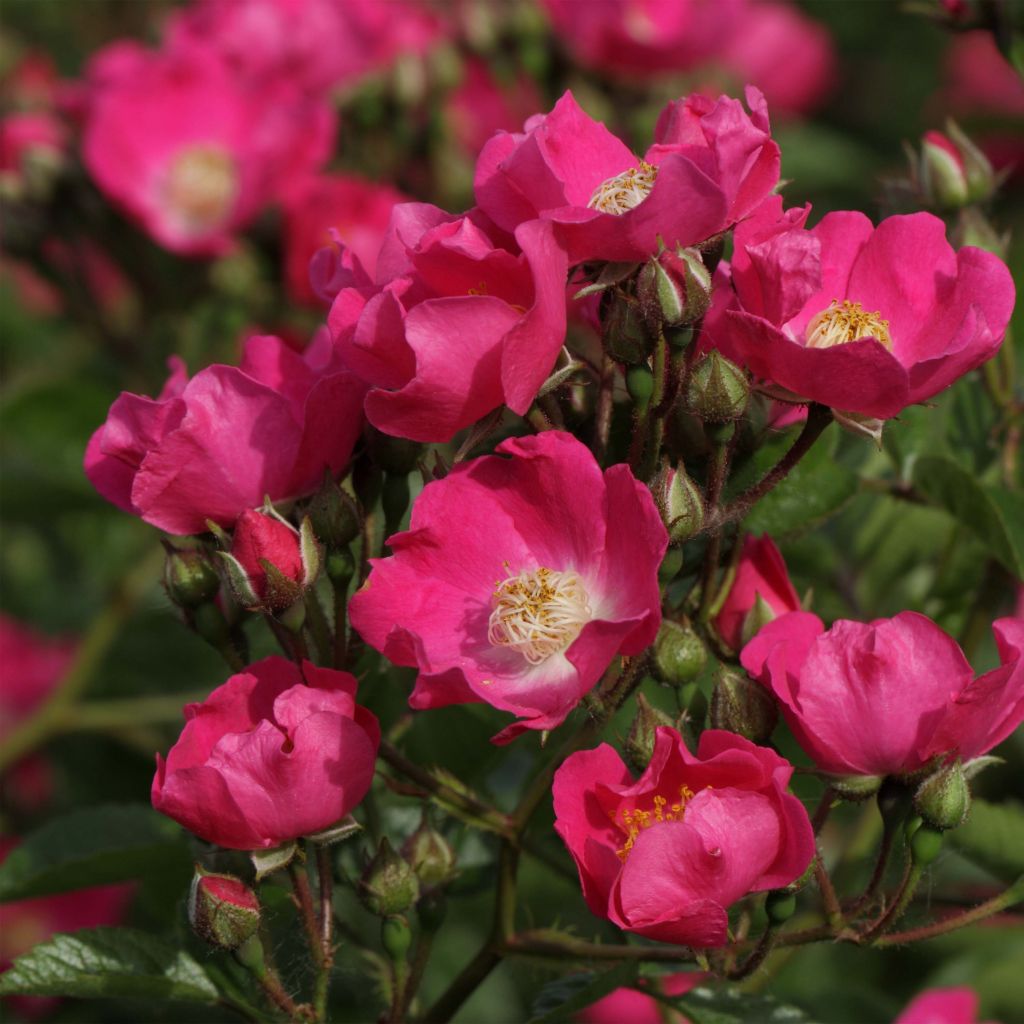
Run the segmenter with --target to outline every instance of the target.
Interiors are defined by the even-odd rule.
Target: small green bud
[[[753,605],[744,617],[741,627],[741,645],[745,646],[762,628],[777,617],[777,613],[758,591],[755,596],[755,600]]]
[[[703,496],[695,483],[682,468],[676,469],[666,466],[658,475],[651,486],[654,499],[672,544],[680,544],[699,532],[704,523],[705,513]]]
[[[193,931],[212,946],[227,950],[237,949],[257,931],[260,921],[260,906],[256,894],[240,880],[229,875],[208,873],[197,867],[191,886],[188,902],[188,916]]]
[[[381,939],[382,945],[389,958],[394,962],[399,963],[405,960],[412,941],[412,933],[408,922],[403,916],[393,915],[384,918],[381,927]]]
[[[693,324],[704,316],[710,304],[712,287],[710,274],[697,250],[679,247],[675,251],[667,250],[652,258],[642,267],[637,279],[637,295],[645,320],[655,331],[663,325],[676,326]]]
[[[673,720],[664,712],[652,706],[644,696],[642,692],[638,692],[636,696],[637,711],[630,728],[624,747],[626,758],[634,769],[641,773],[646,769],[653,755],[657,728],[662,726],[674,727]]]
[[[645,327],[640,308],[635,300],[620,294],[611,299],[602,321],[602,334],[604,346],[608,355],[622,363],[631,364],[642,364],[652,349],[653,340]]]
[[[927,824],[942,830],[956,828],[964,822],[970,809],[971,797],[970,791],[961,762],[957,761],[944,766],[922,782],[914,795],[914,807]]]
[[[710,720],[712,728],[723,729],[734,732],[758,744],[766,743],[773,731],[778,719],[778,709],[770,693],[743,673],[733,671],[721,666],[717,672],[710,704]]]
[[[750,386],[746,376],[740,367],[721,356],[717,351],[712,350],[697,364],[692,373],[687,391],[687,402],[690,409],[703,421],[711,423],[726,423],[740,418],[745,412],[749,398]]]
[[[425,448],[421,443],[385,434],[369,426],[366,432],[368,448],[372,460],[387,474],[405,476],[415,468]]]
[[[169,542],[164,544],[167,555],[164,571],[164,584],[171,601],[182,608],[193,609],[214,599],[220,587],[220,577],[208,552],[202,547],[178,548]]]
[[[325,571],[333,586],[346,588],[353,575],[355,570],[355,563],[351,551],[347,548],[342,548],[327,555],[325,562]]]
[[[637,408],[642,411],[647,408],[654,391],[654,379],[651,370],[645,365],[633,366],[627,371],[626,378],[627,389]]]
[[[910,839],[910,845],[912,860],[915,865],[925,866],[933,862],[941,851],[943,840],[943,831],[926,824],[921,824],[914,832]]]
[[[360,528],[360,514],[355,500],[327,472],[319,489],[308,502],[306,509],[316,536],[325,546],[328,552],[345,548],[358,535]]]
[[[654,664],[656,675],[664,682],[677,687],[693,681],[699,676],[705,665],[707,658],[707,650],[695,631],[688,626],[667,619],[662,621],[656,639],[654,649]]]
[[[413,869],[405,859],[393,850],[385,836],[381,841],[376,855],[363,872],[359,885],[359,895],[365,907],[372,913],[384,917],[403,913],[415,903],[419,896],[419,881]]]
[[[785,889],[768,892],[765,902],[765,911],[771,926],[777,926],[783,924],[791,918],[796,908],[796,894]]]
[[[432,827],[425,813],[416,831],[410,835],[403,846],[402,852],[405,859],[411,866],[419,880],[421,888],[424,892],[446,884],[455,876],[455,856],[451,847],[442,834]]]

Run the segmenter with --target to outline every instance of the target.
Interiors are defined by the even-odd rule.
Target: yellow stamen
[[[867,338],[873,338],[891,352],[893,346],[888,320],[883,319],[879,311],[867,312],[859,302],[833,299],[829,307],[815,315],[806,328],[806,347],[823,349]]]
[[[202,234],[218,227],[228,218],[234,205],[238,190],[238,175],[235,162],[231,155],[217,146],[201,144],[186,149],[179,153],[170,167],[164,190],[165,201],[180,221],[183,228],[190,233]]]
[[[686,805],[695,795],[694,791],[685,784],[678,789],[679,799],[670,804],[667,798],[659,794],[655,795],[652,800],[653,807],[651,810],[635,807],[620,808],[617,814],[612,814],[612,820],[626,835],[625,844],[615,852],[622,861],[626,861],[641,831],[663,822],[683,820]]]
[[[658,171],[657,167],[641,160],[639,165],[603,182],[594,192],[587,205],[591,208],[615,215],[620,215],[637,206],[647,198],[655,182]]]

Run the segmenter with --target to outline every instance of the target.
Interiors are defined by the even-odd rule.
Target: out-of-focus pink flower
[[[741,26],[730,34],[719,59],[733,72],[740,82],[750,83],[762,91],[774,116],[790,116],[807,114],[821,107],[826,101],[835,83],[837,58],[830,33],[824,25],[808,17],[792,3],[756,2],[746,6]]]
[[[499,226],[509,232],[525,221],[540,217],[553,222],[572,263],[593,260],[645,260],[662,247],[693,246],[727,229],[746,216],[771,193],[779,178],[779,149],[771,138],[766,104],[757,89],[747,89],[750,115],[739,101],[722,96],[716,102],[696,94],[667,105],[658,120],[654,142],[641,161],[601,123],[589,119],[568,91],[548,115],[537,115],[526,122],[524,133],[498,133],[484,147],[476,164],[475,189],[478,205]]]
[[[63,309],[63,298],[59,290],[35,270],[31,264],[0,254],[0,284],[10,291],[25,310],[41,316],[55,316]]]
[[[902,1012],[893,1024],[978,1024],[978,1014],[979,1000],[977,995],[972,989],[965,987],[952,987],[926,991],[917,996]]]
[[[648,77],[670,71],[687,70],[704,60],[718,55],[734,33],[743,30],[748,12],[744,0],[590,0],[586,4],[574,0],[541,0],[556,33],[579,62],[595,70],[610,74]]]
[[[689,1024],[689,1018],[657,1001],[654,997],[634,988],[619,988],[574,1015],[574,1020],[581,1024]],[[705,980],[707,975],[700,972],[684,972],[651,979],[641,978],[638,984],[648,991],[652,988],[667,996],[681,996]]]
[[[777,615],[800,610],[800,601],[790,580],[782,554],[768,535],[759,538],[749,535],[745,539],[735,575],[726,599],[714,621],[715,629],[727,645],[738,651],[749,638],[747,625],[748,615],[755,614],[758,626],[762,625],[766,613]]]
[[[346,287],[336,296],[327,321],[344,362],[371,386],[364,405],[370,422],[385,433],[427,442],[450,440],[455,433],[503,404],[524,415],[554,364],[565,338],[567,257],[555,241],[550,224],[537,221],[520,226],[514,239],[506,238],[475,211],[457,217],[427,204],[398,205],[377,265],[377,287]]]
[[[13,113],[0,118],[0,191],[10,196],[21,192],[33,173],[34,165],[42,167],[48,172],[63,161],[67,142],[67,133],[64,125],[50,113]]]
[[[487,456],[459,466],[443,480],[429,484],[413,504],[410,530],[391,537],[392,557],[376,560],[368,582],[350,601],[350,620],[365,640],[398,665],[416,666],[420,672],[409,704],[421,709],[480,700],[521,717],[494,738],[506,743],[525,729],[554,729],[596,683],[616,654],[636,655],[653,641],[661,620],[657,573],[668,539],[649,491],[621,464],[602,472],[590,451],[569,434],[553,431],[531,437],[504,441],[497,450],[512,457]]]
[[[80,929],[116,925],[123,920],[134,886],[120,884],[96,887],[45,897],[22,900],[0,904],[0,972],[5,971],[15,959],[58,932],[72,932]],[[59,1001],[51,998],[18,996],[10,999],[11,1007],[22,1017],[34,1020],[52,1011]],[[17,840],[0,836],[0,863],[4,862],[17,845]]]
[[[839,620],[827,632],[821,620],[809,613],[793,612],[769,622],[743,650],[741,660],[747,671],[773,691],[797,740],[819,768],[835,774],[882,775],[914,773],[936,757],[978,758],[1003,741],[1024,718],[1024,619],[1000,618],[993,626],[1002,666],[976,678],[957,642],[926,617],[912,611],[869,623]]]
[[[8,108],[21,111],[52,111],[59,100],[59,79],[56,66],[49,54],[39,51],[28,51],[0,81],[0,96]]]
[[[462,82],[446,98],[446,114],[457,143],[473,160],[490,137],[498,131],[515,131],[541,104],[541,97],[532,79],[521,73],[513,82],[500,83],[481,59],[472,56],[465,62]]]
[[[802,874],[814,855],[813,831],[802,803],[784,790],[794,769],[773,751],[721,729],[703,732],[696,757],[690,753],[677,730],[658,727],[652,760],[637,781],[610,745],[572,754],[556,772],[553,786],[556,829],[576,861],[585,899],[592,912],[623,928],[657,940],[701,947],[721,946],[727,942],[728,907],[747,894],[786,886]]]
[[[244,83],[213,55],[198,47],[184,52],[141,54],[134,50],[112,62],[104,73],[90,76],[95,83],[86,107],[82,152],[87,167],[103,191],[165,247],[181,254],[216,255],[231,249],[234,234],[252,220],[263,207],[281,198],[294,180],[315,169],[328,157],[334,136],[335,114],[326,101],[306,95],[292,82],[277,78],[259,86]]]
[[[293,0],[199,0],[175,15],[168,25],[168,42],[173,49],[212,48],[242,77],[253,84],[275,77],[296,82],[309,91],[320,92],[353,82],[392,63],[400,54],[425,52],[444,35],[444,22],[426,5],[415,0]]]
[[[361,406],[366,387],[337,363],[325,332],[320,332],[304,353],[296,353],[284,342],[273,336],[248,338],[240,367],[216,365],[205,368],[189,381],[182,361],[171,359],[171,375],[157,399],[122,392],[111,408],[105,423],[93,434],[85,454],[85,471],[96,490],[115,505],[172,534],[205,532],[207,519],[229,528],[244,511],[261,505],[266,494],[275,502],[301,496],[317,488],[326,468],[339,473],[347,464],[363,422]]]
[[[251,850],[273,847],[302,836],[325,830],[347,816],[364,797],[372,780],[380,733],[376,716],[355,702],[357,682],[351,674],[319,667],[305,661],[300,666],[274,655],[229,678],[202,703],[186,705],[184,731],[165,759],[159,755],[151,794],[153,806],[201,838],[227,848]]]
[[[887,218],[876,227],[861,212],[831,212],[810,232],[803,227],[808,209],[782,212],[781,198],[774,197],[738,228],[730,275],[739,305],[724,312],[714,327],[715,345],[763,380],[840,411],[884,419],[933,396],[994,355],[1001,344],[1014,302],[1014,285],[1008,269],[997,256],[970,246],[955,252],[946,239],[943,221],[927,212]]]
[[[323,300],[310,284],[310,263],[314,255],[337,239],[356,257],[371,280],[375,276],[377,259],[395,206],[409,199],[391,186],[372,182],[354,176],[319,175],[308,178],[293,189],[285,205],[284,237],[286,286],[293,301],[317,306]]]

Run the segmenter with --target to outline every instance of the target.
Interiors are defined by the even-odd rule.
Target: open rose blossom
[[[572,1016],[578,1024],[689,1024],[689,1019],[646,993],[635,988],[622,987],[617,989]],[[673,997],[683,995],[707,979],[706,973],[690,971],[653,978],[640,978],[636,984],[649,991],[653,988],[666,996]]]
[[[737,229],[731,272],[739,307],[724,313],[722,325],[716,324],[716,345],[763,380],[839,411],[882,420],[896,415],[907,405],[927,400],[994,355],[1001,344],[1014,303],[1014,285],[1006,265],[993,254],[969,246],[956,251],[947,242],[942,220],[925,212],[886,218],[876,227],[859,211],[830,212],[810,231],[803,227],[808,210],[782,211],[781,199],[774,197]]]
[[[604,126],[588,117],[568,91],[549,114],[528,119],[523,133],[497,133],[483,148],[476,167],[475,192],[478,205],[498,225],[509,232],[521,223],[540,217],[553,222],[572,263],[594,260],[642,261],[662,247],[693,246],[723,232],[753,211],[772,191],[779,181],[780,151],[771,137],[766,103],[758,90],[747,88],[748,115],[740,101],[723,96],[716,101],[697,94],[668,104],[659,116],[654,141],[642,160]]]
[[[750,631],[763,624],[768,617],[799,610],[801,606],[781,554],[771,538],[766,535],[759,538],[750,535],[745,538],[734,578],[725,601],[713,623],[721,639],[737,652],[750,637]]]
[[[458,217],[426,204],[408,203],[395,208],[392,224],[377,261],[377,287],[358,287],[358,265],[352,284],[337,293],[327,322],[345,363],[371,386],[364,405],[368,419],[382,432],[423,442],[446,442],[457,432],[503,404],[524,415],[553,366],[565,340],[567,257],[555,242],[550,225],[537,221],[520,226],[512,238],[494,239],[496,232],[476,210]]]
[[[186,534],[206,531],[208,518],[227,528],[246,510],[262,505],[265,495],[278,502],[310,493],[321,482],[326,467],[337,473],[346,466],[363,423],[361,407],[365,387],[336,363],[326,332],[320,332],[302,355],[274,336],[249,337],[240,367],[212,365],[189,380],[181,360],[171,359],[171,376],[156,400],[124,392],[114,403],[104,424],[93,435],[85,453],[85,471],[96,490],[115,505],[170,533]]]
[[[380,732],[376,716],[355,702],[357,680],[350,674],[303,662],[301,668],[280,656],[271,656],[251,665],[214,690],[204,702],[185,706],[186,727],[165,760],[159,754],[151,794],[153,806],[203,839],[227,848],[249,850],[268,848],[327,829],[349,814],[364,797],[372,780]]]
[[[198,47],[187,51],[149,54],[132,49],[115,61],[98,56],[102,71],[93,73],[93,95],[89,96],[83,134],[83,156],[87,168],[103,191],[144,227],[159,244],[179,254],[220,255],[232,247],[234,234],[252,220],[262,208],[282,197],[295,177],[317,168],[328,156],[334,137],[334,113],[326,101],[304,95],[293,82],[275,78],[259,88],[242,83],[218,58]]]
[[[556,829],[576,861],[585,899],[592,912],[626,929],[656,940],[700,947],[722,946],[727,940],[727,908],[747,894],[786,886],[802,874],[814,855],[815,844],[810,821],[801,801],[786,792],[793,766],[774,752],[724,730],[704,731],[695,757],[674,728],[658,727],[653,757],[639,781],[634,779],[618,754],[607,744],[571,755],[556,772],[553,786]]]
[[[972,989],[965,987],[932,989],[920,994],[907,1006],[893,1024],[978,1024],[979,997]]]
[[[807,612],[788,613],[767,624],[744,649],[740,660],[749,673],[772,690],[795,737],[821,770],[841,774],[880,775],[912,773],[926,766],[935,757],[958,757],[966,761],[983,755],[1005,739],[1024,718],[1024,619],[997,619],[993,627],[1002,665],[976,678],[957,642],[925,616],[910,611],[869,623],[839,620],[827,632],[821,620]]]
[[[616,654],[637,655],[653,641],[661,620],[657,573],[668,539],[649,491],[621,464],[602,472],[590,451],[569,434],[551,431],[532,437],[505,440],[496,450],[512,457],[487,456],[459,466],[444,479],[427,485],[413,505],[410,530],[389,539],[394,556],[376,560],[368,581],[349,603],[352,624],[366,640],[396,664],[418,667],[419,675],[409,703],[416,709],[481,700],[523,718],[498,734],[495,742],[507,742],[525,729],[552,729],[598,681]]]

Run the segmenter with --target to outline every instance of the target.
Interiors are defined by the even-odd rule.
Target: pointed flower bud
[[[328,472],[325,476],[320,488],[307,504],[306,509],[316,537],[331,552],[347,547],[358,535],[360,527],[360,513],[354,498],[341,488]]]
[[[675,250],[667,250],[652,258],[643,266],[637,279],[637,295],[646,322],[653,330],[665,325],[672,327],[694,323],[702,318],[710,305],[712,288],[711,276],[698,250],[680,247]]]
[[[165,546],[167,553],[164,571],[164,585],[172,602],[182,608],[192,609],[213,600],[220,588],[220,577],[208,551],[197,543],[195,547],[178,547],[169,542]]]
[[[765,903],[765,911],[771,926],[777,926],[783,924],[791,918],[796,908],[796,893],[784,888],[767,893]]]
[[[680,544],[699,532],[703,525],[705,515],[703,498],[699,489],[682,467],[676,469],[666,466],[657,476],[652,486],[652,492],[657,506],[667,530],[671,544]]]
[[[192,929],[209,944],[225,950],[235,950],[256,932],[260,921],[260,906],[256,894],[240,880],[230,875],[206,873],[198,867],[191,886],[188,902],[188,916]]]
[[[927,824],[939,829],[951,829],[963,824],[969,811],[971,799],[970,791],[962,763],[957,760],[952,763],[945,765],[922,782],[914,797],[914,807]]]
[[[444,885],[451,881],[455,873],[455,856],[451,847],[442,834],[434,829],[425,814],[417,830],[408,837],[402,849],[405,860],[410,864],[418,879],[422,890],[427,891]]]
[[[626,383],[628,392],[639,410],[645,410],[650,401],[654,390],[654,379],[651,370],[645,365],[630,367],[626,375]]]
[[[920,171],[920,179],[925,198],[938,208],[953,209],[990,198],[995,188],[996,178],[992,165],[984,154],[953,121],[948,121],[946,134],[936,131],[926,132],[923,138]]]
[[[625,744],[624,752],[629,763],[640,774],[646,770],[654,751],[656,735],[656,730],[659,726],[674,727],[675,723],[669,715],[649,703],[642,693],[637,693],[636,698],[637,711],[629,731]]]
[[[742,369],[713,350],[697,364],[692,373],[687,391],[687,402],[690,408],[700,419],[710,423],[726,423],[740,418],[746,410],[750,391],[750,385]]]
[[[371,913],[384,917],[401,914],[410,908],[420,896],[419,880],[412,866],[399,854],[393,850],[385,836],[381,841],[378,851],[366,868],[359,883],[359,896],[364,905]]]
[[[301,598],[305,589],[312,585],[319,571],[320,554],[308,515],[303,521],[301,529],[297,530],[272,511],[246,510],[236,523],[229,553],[222,552],[231,586],[239,603],[246,608],[281,612],[295,605]]]
[[[667,619],[662,622],[657,635],[654,648],[654,662],[655,672],[661,680],[671,685],[680,686],[693,681],[699,676],[707,660],[707,651],[699,637],[691,627]]]
[[[744,617],[741,627],[741,645],[745,646],[756,634],[762,628],[777,617],[777,613],[760,592],[756,592],[753,605]]]
[[[768,690],[745,675],[722,667],[717,674],[710,704],[711,727],[719,729],[725,729],[738,734],[758,744],[766,744],[773,731],[778,719],[778,710],[775,702]]]
[[[650,353],[653,340],[645,325],[640,305],[634,299],[620,294],[610,301],[602,320],[602,334],[604,346],[608,355],[620,362],[632,365],[642,363]]]
[[[909,842],[913,864],[919,866],[925,866],[933,862],[941,850],[943,839],[943,831],[924,822],[909,836]]]

